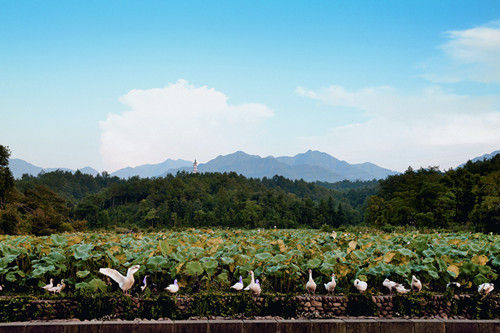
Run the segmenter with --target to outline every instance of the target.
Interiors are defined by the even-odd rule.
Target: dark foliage
[[[415,171],[410,168],[403,174],[391,176],[380,182],[378,195],[369,197],[367,202],[366,215],[367,222],[376,226],[393,225],[413,225],[419,227],[438,227],[445,228],[455,225],[468,225],[477,231],[485,231],[500,232],[500,154],[496,154],[492,159],[474,162],[469,162],[463,167],[442,172],[435,168],[420,169]]]
[[[343,181],[335,183],[309,183],[302,180],[290,180],[280,176],[260,179],[246,178],[235,173],[214,173],[192,174],[184,172],[159,178],[137,178],[122,179],[106,174],[93,176],[76,172],[55,171],[34,176],[25,175],[15,183],[8,167],[9,149],[0,145],[0,232],[9,234],[30,233],[41,235],[73,229],[121,227],[138,228],[183,227],[209,227],[272,228],[320,227],[333,228],[348,224],[364,223],[388,229],[392,226],[411,226],[429,228],[447,228],[456,224],[480,231],[500,232],[500,154],[489,160],[467,163],[463,167],[442,172],[432,167],[415,171],[410,168],[403,174],[391,176],[381,181]]]
[[[248,179],[235,173],[215,173],[193,174],[182,172],[175,176],[169,175],[164,178],[143,179],[134,177],[110,185],[96,194],[87,195],[76,206],[73,211],[74,218],[88,221],[89,227],[106,227],[112,225],[148,227],[200,227],[213,226],[255,228],[261,227],[268,228],[275,226],[282,228],[289,228],[305,226],[317,228],[325,224],[336,226],[349,223],[359,223],[362,215],[351,207],[347,199],[339,192],[301,181],[292,181],[277,176],[270,179]]]
[[[6,197],[7,193],[11,190],[14,185],[14,179],[12,174],[8,166],[10,154],[9,148],[4,146],[0,145],[0,210],[3,209],[6,201]]]

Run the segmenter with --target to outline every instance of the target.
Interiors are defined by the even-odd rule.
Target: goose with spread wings
[[[122,289],[125,294],[127,294],[128,290],[132,287],[135,281],[133,275],[140,269],[140,265],[134,265],[127,270],[127,274],[128,275],[124,276],[114,269],[108,268],[100,268],[99,272],[109,277],[118,283],[119,287]]]

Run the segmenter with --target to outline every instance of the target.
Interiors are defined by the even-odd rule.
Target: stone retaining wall
[[[103,321],[81,322],[36,322],[0,324],[0,333],[64,332],[73,333],[83,332],[90,333],[113,333],[117,332],[150,333],[162,332],[173,333],[193,332],[198,333],[249,333],[258,332],[281,333],[311,333],[315,332],[326,333],[422,333],[457,333],[461,332],[474,333],[484,332],[489,333],[496,333],[500,331],[500,320],[406,320],[402,319],[392,320],[368,319],[331,319],[329,320],[210,320],[156,321]]]
[[[319,319],[349,317],[410,318],[475,319],[500,319],[500,297],[495,294],[482,299],[477,295],[399,295],[382,295],[372,296],[359,294],[342,296],[285,296],[267,295],[255,298],[247,294],[231,295],[209,295],[193,295],[161,296],[154,299],[147,299],[128,297],[122,295],[100,296],[94,299],[88,299],[77,297],[62,299],[39,299],[24,297],[0,297],[0,317],[0,321],[37,320],[70,319],[76,318],[81,319],[187,319],[191,318],[202,319],[227,318],[292,318]]]
[[[376,313],[379,317],[388,318],[403,316],[429,317],[440,317],[446,319],[452,316],[458,316],[471,319],[470,314],[467,307],[457,305],[471,303],[476,301],[471,295],[454,295],[449,299],[440,295],[433,295],[421,300],[413,299],[411,303],[406,301],[410,298],[387,295],[381,295],[379,296],[371,296],[370,302],[359,305],[364,306],[376,305]],[[350,307],[350,298],[342,296],[297,296],[299,315],[309,318],[326,318],[368,314],[370,309],[359,309],[359,314]],[[500,307],[500,300],[496,297],[491,305],[498,310]],[[410,310],[413,306],[414,313],[408,313],[404,310]]]

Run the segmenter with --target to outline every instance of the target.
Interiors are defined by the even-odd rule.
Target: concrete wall
[[[129,332],[138,333],[155,332],[178,333],[188,332],[199,333],[249,333],[258,332],[281,333],[371,333],[463,333],[496,333],[500,332],[500,320],[405,320],[401,319],[393,320],[369,319],[331,319],[329,320],[202,320],[180,321],[131,321],[49,322],[8,323],[0,324],[0,333],[30,333],[39,332],[72,333],[83,332],[94,333]]]

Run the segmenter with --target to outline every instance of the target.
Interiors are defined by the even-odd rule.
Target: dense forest
[[[260,179],[249,179],[235,173],[214,173],[192,174],[184,172],[159,178],[137,178],[122,179],[105,174],[93,176],[76,172],[55,171],[34,176],[25,175],[19,180],[12,180],[0,212],[0,231],[8,234],[29,233],[40,235],[69,230],[83,230],[91,228],[131,227],[146,228],[220,226],[247,228],[286,228],[307,227],[318,228],[324,225],[334,227],[350,224],[359,224],[363,217],[363,212],[358,203],[365,201],[367,196],[376,193],[363,191],[356,197],[349,186],[343,191],[330,189],[320,185],[303,181],[294,181],[278,176]],[[4,164],[4,169],[8,170],[8,165]],[[350,197],[354,198],[351,205]]]
[[[492,159],[474,162],[469,161],[462,167],[442,172],[435,168],[422,169],[415,171],[410,168],[403,174],[391,176],[379,183],[378,194],[367,198],[365,224],[378,226],[393,225],[409,225],[420,227],[446,228],[453,225],[468,226],[475,230],[500,233],[500,154],[496,154]]]
[[[121,179],[105,173],[95,176],[74,172],[58,171],[31,176],[26,175],[15,181],[8,168],[9,149],[0,145],[0,232],[8,234],[30,234],[43,235],[56,232],[102,228],[136,228],[147,229],[214,226],[248,228],[314,228],[361,224],[383,227],[412,225],[416,227],[445,228],[458,225],[467,225],[469,229],[498,232],[500,211],[500,154],[488,161],[470,162],[461,168],[442,172],[435,168],[413,170],[379,181],[344,181],[336,183],[310,183],[300,180],[293,181],[280,176],[260,179],[246,178],[235,173],[210,173],[194,174],[183,172],[158,178],[137,178]]]

